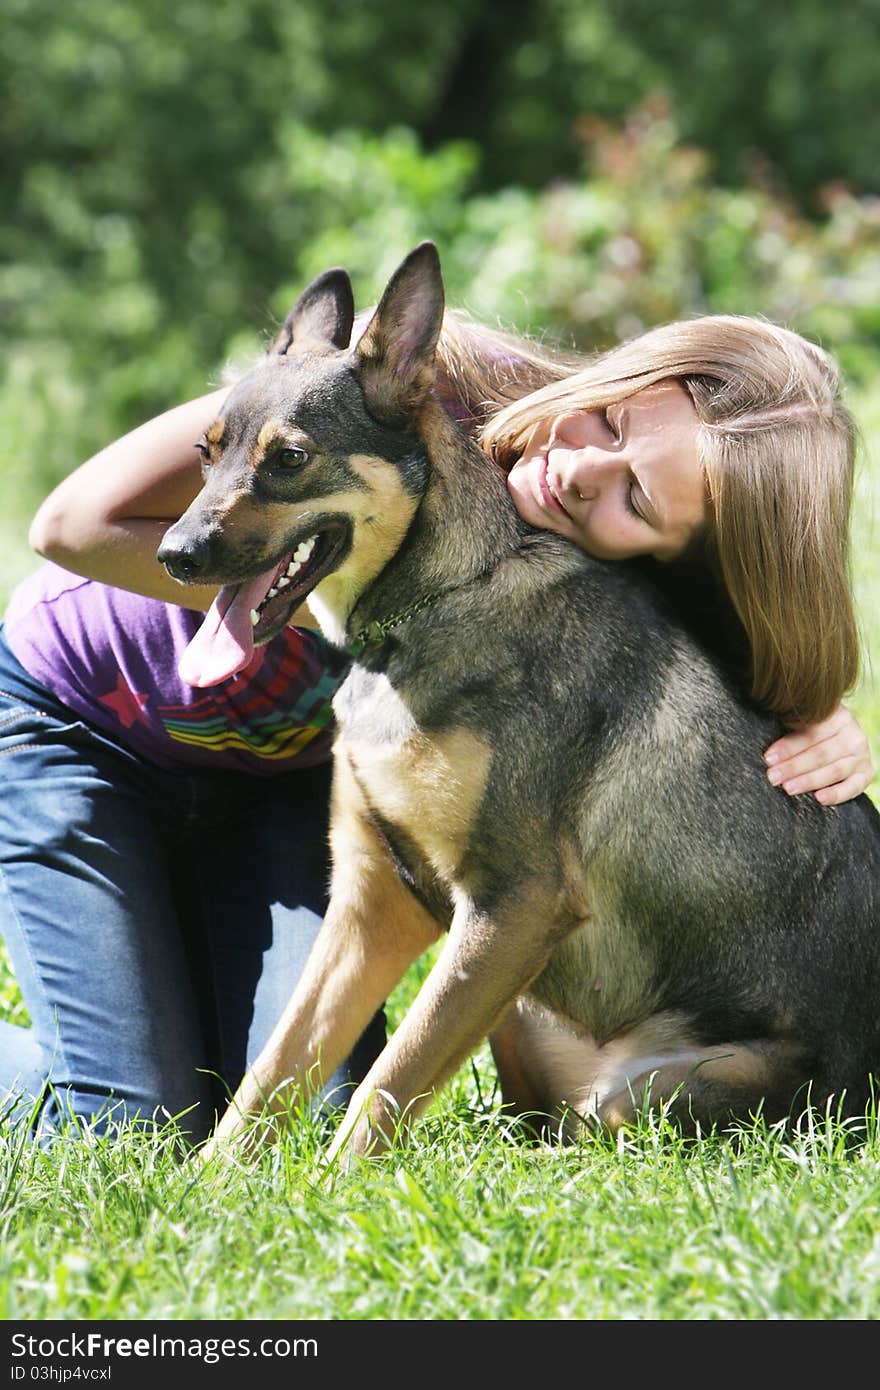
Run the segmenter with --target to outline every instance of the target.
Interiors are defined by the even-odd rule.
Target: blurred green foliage
[[[710,149],[725,182],[740,182],[756,169],[794,191],[814,209],[813,195],[824,183],[842,179],[865,192],[880,192],[878,72],[877,55],[880,38],[880,0],[848,0],[841,6],[823,0],[731,0],[719,7],[697,0],[675,0],[665,4],[650,0],[608,0],[606,10],[617,34],[625,34],[638,51],[640,64],[652,64],[654,84],[674,93],[684,136]],[[557,0],[575,10],[586,8],[576,0]]]
[[[851,373],[866,376],[880,353],[880,201],[872,192],[877,120],[871,35],[880,0],[854,0],[845,24],[819,0],[730,1],[722,20],[690,0],[663,7],[635,0],[442,0],[429,9],[393,1],[373,8],[354,0],[236,0],[67,0],[5,0],[0,25],[4,57],[0,184],[8,215],[0,229],[0,301],[6,350],[0,389],[6,471],[26,507],[78,461],[135,421],[205,388],[228,358],[252,353],[310,276],[336,262],[352,270],[360,303],[373,300],[394,263],[424,235],[440,245],[450,298],[489,318],[585,347],[600,346],[663,319],[710,310],[758,312],[800,328],[840,352]]]

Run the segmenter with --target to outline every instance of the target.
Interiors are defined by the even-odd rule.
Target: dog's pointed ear
[[[355,348],[356,365],[368,409],[378,419],[393,426],[401,426],[425,398],[434,381],[436,348],[443,322],[444,292],[438,252],[433,242],[424,241],[406,257],[392,277],[371,320]]]
[[[317,277],[303,292],[289,313],[269,349],[269,355],[284,355],[301,350],[326,351],[331,348],[343,349],[349,346],[354,316],[354,300],[350,278],[344,269],[334,268]]]

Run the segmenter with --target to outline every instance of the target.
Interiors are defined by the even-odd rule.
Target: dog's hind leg
[[[494,1027],[488,1039],[497,1072],[504,1108],[510,1115],[531,1122],[531,1117],[548,1114],[546,1097],[528,1064],[528,1056],[523,1046],[522,1028],[517,1004],[513,1004]]]
[[[575,1138],[583,1121],[597,1122],[613,1133],[633,1122],[646,1107],[660,1108],[680,1130],[691,1133],[760,1114],[770,1123],[807,1104],[805,1077],[810,1074],[802,1050],[787,1040],[760,1040],[703,1046],[692,1042],[684,1021],[674,1015],[660,1015],[600,1046],[530,998],[524,998],[504,1016],[491,1038],[504,1102],[537,1132]]]
[[[633,1065],[626,1076],[606,1077],[602,1088],[591,1097],[589,1105],[577,1105],[579,1112],[592,1111],[612,1133],[632,1122],[645,1107],[662,1108],[666,1115],[682,1132],[693,1134],[724,1126],[736,1120],[747,1122],[759,1115],[769,1124],[795,1115],[809,1103],[807,1084],[810,1070],[802,1048],[787,1040],[753,1040],[684,1049],[679,1058],[657,1058],[655,1065]]]
[[[522,1120],[535,1135],[545,1137],[561,1134],[569,1138],[581,1127],[576,1115],[577,1103],[592,1084],[600,1066],[601,1051],[593,1039],[532,998],[524,996],[508,1010],[490,1034],[490,1043],[498,1074],[504,1108],[509,1114]]]

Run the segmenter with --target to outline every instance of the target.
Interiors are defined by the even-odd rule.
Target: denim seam
[[[8,699],[18,701],[17,709],[24,710],[38,715],[45,718],[50,717],[49,713],[24,701],[21,694],[10,692],[0,687],[0,695]]]
[[[0,720],[0,731],[14,724],[25,716],[31,719],[50,720],[53,716],[48,712],[33,706],[24,701],[21,695],[10,692],[0,687],[0,697],[17,702],[12,710],[6,712],[6,717]],[[16,751],[17,750],[1,750],[0,755],[4,752]]]

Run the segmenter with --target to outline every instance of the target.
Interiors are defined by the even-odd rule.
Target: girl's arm
[[[838,805],[855,797],[866,789],[875,774],[867,738],[853,715],[842,704],[827,718],[786,735],[772,744],[764,754],[769,780],[791,795],[813,792],[820,803],[826,806]]]
[[[41,505],[30,527],[29,543],[41,555],[74,572],[105,583],[188,608],[208,610],[217,592],[216,586],[179,585],[156,560],[156,551],[167,527],[180,516],[201,488],[200,458],[194,446],[220,412],[229,388],[223,388],[181,405],[149,421],[107,446],[64,479]],[[314,619],[302,608],[294,617],[300,625],[315,626]]]
[[[77,573],[122,588],[189,607],[208,609],[217,589],[193,586],[183,590],[156,561],[156,550],[168,525],[180,516],[201,488],[200,461],[194,445],[218,413],[227,393],[223,389],[183,404],[149,421],[107,446],[64,479],[41,505],[30,527],[29,540],[36,552]]]

